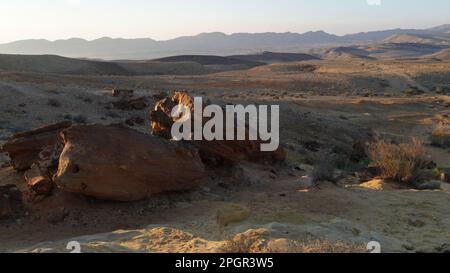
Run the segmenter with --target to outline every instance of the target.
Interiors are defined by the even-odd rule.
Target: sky
[[[53,40],[77,37],[90,40],[102,37],[125,38],[152,38],[158,40],[165,40],[181,36],[194,35],[205,32],[223,32],[228,34],[239,32],[303,32],[320,30],[339,35],[366,31],[399,28],[425,28],[450,23],[450,0],[0,0],[0,43],[26,39],[44,39]]]

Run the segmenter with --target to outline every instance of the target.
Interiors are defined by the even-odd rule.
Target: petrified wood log
[[[53,150],[53,146],[57,144],[59,137],[59,133],[63,130],[70,127],[73,124],[70,122],[62,122],[26,132],[16,134],[9,138],[6,143],[2,146],[1,150],[8,153],[11,159],[12,165],[16,171],[24,171],[30,168],[32,165],[40,160],[40,153],[46,150],[51,151]]]
[[[242,161],[258,161],[263,162],[265,161],[275,163],[284,161],[286,156],[284,149],[280,146],[276,151],[270,152],[262,152],[260,148],[264,142],[260,140],[252,141],[253,140],[237,141],[208,141],[204,140],[202,141],[193,141],[193,144],[199,149],[202,159],[207,162],[221,160],[230,163],[234,163]],[[155,107],[150,113],[150,117],[152,126],[152,133],[157,136],[167,139],[172,139],[171,129],[173,124],[177,121],[177,118],[173,118],[171,114],[174,107],[178,105],[183,105],[191,110],[191,115],[193,118],[194,106],[193,100],[186,92],[176,92],[172,98],[166,98],[158,102]],[[209,120],[204,119],[203,125]]]
[[[153,194],[165,192],[188,190],[197,186],[205,175],[205,168],[198,154],[197,150],[186,147],[180,143],[171,142],[154,136],[146,135],[120,125],[105,126],[99,125],[92,125],[88,126],[74,126],[60,133],[65,145],[59,161],[59,168],[54,180],[58,187],[64,191],[82,194],[104,200],[121,201],[135,201],[147,198]]]

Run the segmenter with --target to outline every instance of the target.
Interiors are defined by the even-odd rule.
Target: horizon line
[[[354,33],[349,33],[341,35],[336,34],[322,30],[312,30],[300,33],[301,32],[293,32],[289,31],[281,32],[236,32],[229,33],[220,31],[205,32],[201,32],[197,34],[191,35],[184,35],[178,36],[168,39],[157,40],[150,37],[144,37],[128,38],[118,37],[104,36],[97,38],[93,39],[89,39],[80,37],[73,37],[56,39],[52,40],[44,38],[40,38],[22,39],[5,42],[0,43],[1,45],[24,41],[42,41],[53,42],[73,40],[82,40],[87,42],[91,42],[103,39],[120,40],[151,40],[157,42],[165,42],[181,38],[190,37],[195,37],[206,34],[221,34],[226,36],[230,36],[240,34],[248,34],[252,35],[259,34],[295,34],[302,35],[310,33],[326,33],[326,34],[338,37],[343,37],[351,35],[370,33],[375,32],[395,30],[427,30],[438,27],[450,25],[450,23],[444,23],[446,24],[435,25],[430,27],[424,28],[393,28],[377,30],[356,32]]]

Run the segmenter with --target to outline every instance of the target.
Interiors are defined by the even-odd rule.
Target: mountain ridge
[[[42,39],[28,39],[4,44],[0,44],[0,54],[21,54],[36,55],[51,54],[74,58],[99,58],[107,60],[120,59],[132,59],[136,60],[160,58],[177,55],[196,55],[200,54],[225,56],[230,55],[248,54],[266,51],[291,51],[319,47],[347,45],[358,43],[380,42],[395,35],[407,34],[412,35],[447,35],[450,30],[450,25],[442,25],[427,29],[396,29],[355,33],[341,36],[331,34],[321,30],[302,33],[285,32],[281,33],[274,32],[254,33],[237,33],[227,34],[220,32],[207,32],[192,36],[184,36],[168,40],[159,41],[149,38],[139,38],[131,39],[104,37],[92,40],[77,38],[61,39],[53,41]]]

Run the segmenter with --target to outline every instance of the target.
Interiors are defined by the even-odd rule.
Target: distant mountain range
[[[259,33],[255,34],[245,33],[239,33],[228,35],[219,32],[211,33],[204,33],[194,36],[186,36],[164,41],[158,41],[151,39],[115,39],[106,37],[90,41],[77,38],[53,41],[43,40],[24,40],[0,45],[0,54],[27,54],[34,55],[51,54],[76,58],[94,58],[110,60],[118,59],[123,60],[145,60],[177,55],[194,55],[198,54],[223,56],[228,55],[249,54],[268,51],[298,52],[309,48],[375,43],[392,40],[404,42],[409,36],[421,37],[421,43],[434,40],[428,36],[436,37],[440,40],[450,40],[450,24],[427,29],[398,29],[360,33],[341,36],[331,34],[321,31],[301,33]],[[398,37],[395,35],[403,35]]]

